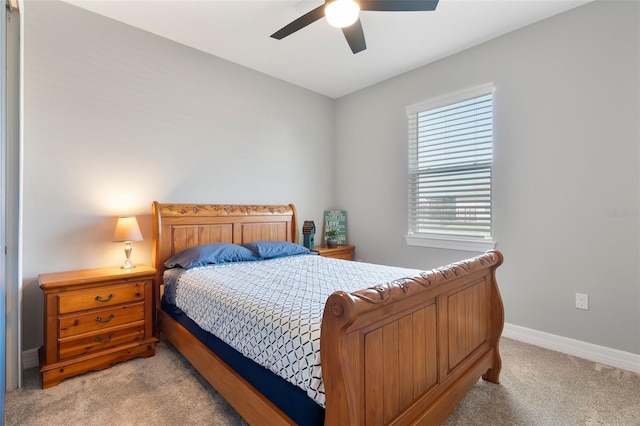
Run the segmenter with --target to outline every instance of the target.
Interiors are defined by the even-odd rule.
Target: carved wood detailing
[[[411,288],[419,289],[420,287],[426,288],[455,277],[460,277],[490,266],[499,266],[502,262],[502,257],[497,251],[490,251],[482,255],[469,259],[428,271],[422,272],[416,276],[402,278],[386,283],[377,285],[351,293],[357,298],[375,304],[388,301],[392,298],[401,297],[408,294]],[[402,290],[402,294],[397,290]]]
[[[264,215],[291,215],[293,210],[291,205],[230,205],[208,204],[199,205],[191,204],[161,204],[159,213],[163,216],[233,216]]]

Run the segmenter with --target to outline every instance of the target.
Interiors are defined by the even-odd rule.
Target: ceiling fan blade
[[[366,44],[363,29],[359,18],[355,23],[348,27],[342,28],[343,33],[353,53],[355,54],[366,49]]]
[[[272,33],[271,37],[279,40],[284,38],[299,30],[324,17],[324,9],[325,5],[323,4],[298,18],[287,25],[273,34]]]
[[[360,0],[359,2],[361,10],[372,11],[431,11],[435,10],[439,0]]]

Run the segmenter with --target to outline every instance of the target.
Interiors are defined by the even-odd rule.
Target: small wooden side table
[[[67,378],[93,370],[102,370],[116,363],[138,357],[154,356],[156,339],[153,335],[153,285],[156,269],[145,265],[137,265],[132,269],[123,269],[119,267],[111,267],[42,274],[38,278],[45,297],[44,346],[39,350],[43,389],[54,386]]]
[[[349,260],[353,260],[354,256],[355,246],[351,245],[340,245],[335,248],[330,248],[324,245],[315,247],[310,250],[316,252],[321,256],[342,259]]]

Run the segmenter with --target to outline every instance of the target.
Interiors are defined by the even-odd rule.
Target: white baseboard
[[[22,352],[22,366],[23,370],[30,368],[39,367],[39,362],[38,349],[36,348],[34,349],[26,350]]]
[[[640,374],[640,355],[596,345],[515,325],[506,323],[502,335],[505,337],[542,347],[575,356],[589,360]],[[27,350],[22,353],[23,369],[36,367],[39,365],[38,354],[38,349]]]
[[[640,374],[640,355],[601,346],[539,331],[506,323],[502,335],[505,337],[531,344],[603,364]]]

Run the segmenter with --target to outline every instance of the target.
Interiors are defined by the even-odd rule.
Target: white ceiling
[[[281,40],[270,39],[271,34],[298,17],[322,4],[321,0],[64,0],[72,4],[289,82],[333,98],[339,97],[455,53],[535,22],[587,3],[593,0],[441,0],[434,12],[377,12],[363,11],[360,16],[368,48],[354,56],[340,30],[329,26],[324,18]]]

